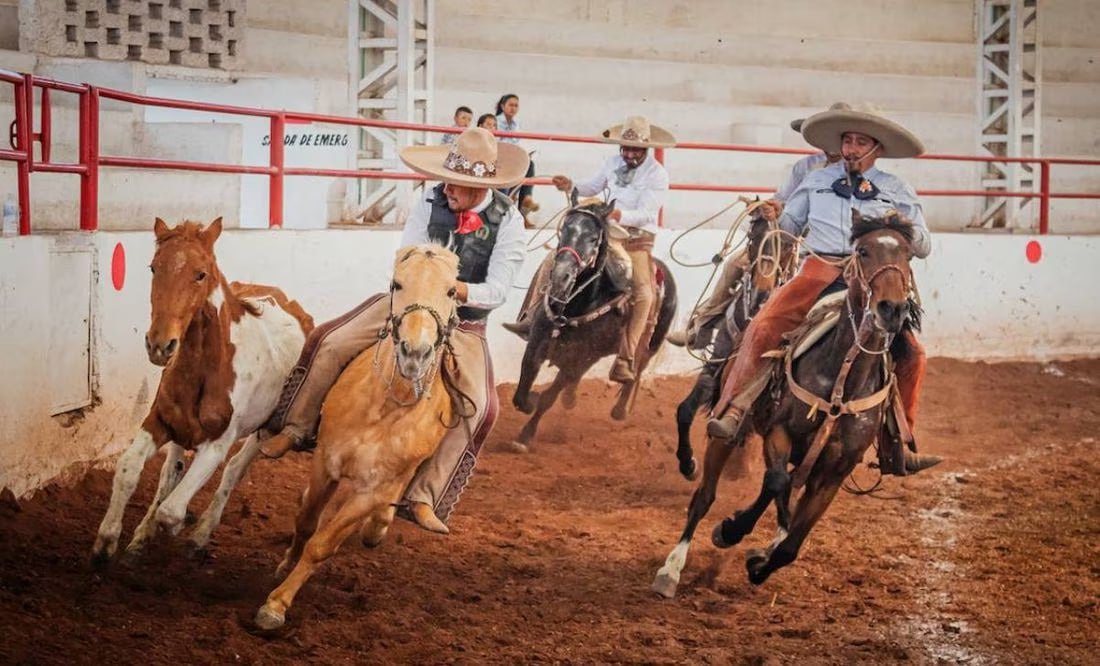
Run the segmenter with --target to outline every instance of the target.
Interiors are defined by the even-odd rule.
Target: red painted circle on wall
[[[1042,246],[1037,240],[1030,240],[1026,246],[1026,258],[1031,263],[1038,263],[1042,257]]]
[[[112,283],[116,291],[121,291],[124,285],[126,269],[125,258],[125,251],[122,243],[116,243],[113,252],[111,264],[111,269]]]

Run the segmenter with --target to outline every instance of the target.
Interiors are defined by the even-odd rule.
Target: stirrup
[[[731,440],[735,437],[740,426],[743,415],[738,412],[735,408],[731,406],[722,417],[711,418],[707,423],[707,434],[714,439],[725,440]]]

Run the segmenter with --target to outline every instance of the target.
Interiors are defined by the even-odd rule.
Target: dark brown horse
[[[618,289],[605,269],[609,258],[609,237],[606,217],[614,208],[614,202],[575,206],[567,212],[562,223],[560,239],[546,293],[536,301],[519,381],[513,399],[516,409],[532,415],[513,444],[516,451],[525,451],[536,433],[540,419],[552,406],[561,392],[567,389],[566,408],[573,407],[576,386],[585,373],[600,359],[617,353],[622,331],[629,320],[629,295]],[[623,385],[611,414],[614,419],[624,420],[632,407],[642,373],[664,340],[675,315],[677,304],[676,287],[671,273],[662,261],[654,259],[663,288],[658,290],[658,314],[649,345],[635,360],[638,380]],[[541,394],[531,389],[540,369],[547,360],[559,369],[551,385]]]
[[[746,563],[750,582],[760,585],[773,571],[794,561],[804,540],[830,504],[840,486],[883,430],[888,398],[882,399],[890,387],[888,350],[910,320],[911,251],[912,227],[896,215],[881,219],[861,218],[853,211],[853,254],[846,271],[848,291],[837,325],[802,356],[789,364],[789,372],[776,371],[768,390],[763,391],[743,420],[739,435],[731,442],[709,439],[704,464],[703,478],[692,498],[683,535],[654,581],[653,590],[664,596],[673,597],[695,529],[713,503],[719,475],[731,451],[751,435],[764,434],[765,473],[760,494],[751,506],[722,521],[711,535],[716,547],[729,548],[749,534],[768,505],[775,501],[778,517],[778,534],[767,549],[749,551]],[[805,482],[805,489],[791,512],[791,489]],[[819,407],[810,411],[806,401],[811,399]]]
[[[700,371],[690,392],[678,406],[676,414],[678,437],[677,455],[680,473],[690,481],[696,478],[698,469],[690,437],[691,425],[701,408],[712,409],[718,396],[717,384],[727,363],[736,352],[741,334],[774,289],[787,280],[793,270],[796,257],[793,244],[774,232],[775,224],[756,216],[751,222],[747,237],[746,253],[749,264],[736,288],[737,292],[718,326],[709,358]]]

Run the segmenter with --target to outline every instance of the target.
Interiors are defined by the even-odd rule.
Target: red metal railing
[[[450,127],[223,105],[153,97],[82,84],[75,84],[1,70],[0,81],[13,85],[15,114],[10,133],[11,150],[0,148],[0,160],[16,161],[21,236],[31,233],[30,198],[30,174],[37,171],[80,175],[80,228],[89,232],[98,228],[98,180],[100,167],[117,167],[267,175],[269,179],[269,227],[282,227],[285,176],[318,176],[405,180],[427,180],[423,175],[409,173],[351,169],[298,168],[285,166],[284,143],[286,123],[295,121],[442,133],[456,131]],[[269,165],[261,166],[153,159],[100,154],[99,115],[102,99],[148,106],[266,118],[270,121]],[[990,196],[1040,199],[1039,234],[1048,234],[1050,202],[1056,198],[1100,199],[1100,193],[1050,192],[1052,165],[1081,165],[1100,166],[1100,160],[1064,158],[1012,158],[928,153],[920,158],[931,160],[1038,164],[1040,168],[1040,191],[917,190],[921,196]],[[51,90],[79,96],[79,163],[56,163],[51,161],[52,120]],[[712,150],[772,154],[805,155],[815,151],[807,149],[688,142],[676,144],[676,150]],[[673,190],[743,193],[769,193],[774,187],[741,186],[691,183],[672,183]],[[499,136],[550,142],[600,143],[595,137],[501,131]],[[41,90],[38,133],[33,131],[35,89]],[[529,185],[550,185],[550,178],[528,178]],[[654,157],[663,162],[664,149],[656,149]],[[39,144],[39,158],[35,158],[34,143]]]

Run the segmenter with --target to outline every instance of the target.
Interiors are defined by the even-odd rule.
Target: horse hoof
[[[107,549],[101,549],[93,552],[91,559],[91,565],[96,570],[104,570],[110,563],[112,555],[108,551]]]
[[[651,590],[660,596],[666,599],[671,599],[675,597],[676,592],[679,582],[678,578],[674,578],[671,574],[659,572],[655,578],[651,586]]]
[[[273,610],[266,604],[258,610],[254,620],[257,627],[268,632],[282,627],[285,623],[285,615]]]
[[[505,446],[506,451],[519,454],[528,454],[530,449],[528,445],[515,440],[510,440]]]
[[[770,574],[766,567],[769,557],[767,551],[760,549],[753,549],[746,554],[746,569],[750,583],[754,585],[759,585],[766,581]]]
[[[611,416],[614,420],[621,421],[625,421],[628,416],[628,412],[626,408],[617,404],[611,411]]]
[[[685,463],[681,461],[679,470],[681,474],[686,480],[693,481],[697,479],[698,475],[698,466],[696,458],[693,457]]]
[[[712,532],[712,543],[716,548],[723,549],[727,549],[736,545],[740,540],[730,542],[726,540],[723,531],[723,526],[725,523],[725,519],[716,525],[715,526]]]

